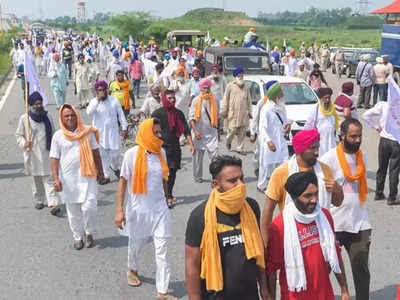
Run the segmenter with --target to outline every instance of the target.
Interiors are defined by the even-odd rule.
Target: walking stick
[[[26,140],[30,142],[30,137],[31,133],[29,117],[29,105],[28,101],[29,93],[28,83],[26,80],[26,78],[24,78],[25,84],[25,103],[26,121],[26,127],[25,125],[26,131]],[[28,146],[27,151],[30,151],[30,147],[29,148]]]

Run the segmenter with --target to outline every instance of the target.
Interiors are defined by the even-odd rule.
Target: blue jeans
[[[388,85],[386,84],[375,84],[374,87],[373,103],[375,106],[376,102],[377,104],[378,94],[379,96],[380,101],[387,101],[387,91]]]
[[[141,80],[139,79],[133,79],[132,81],[133,91],[134,93],[136,89],[136,94],[139,99],[139,96],[140,86]]]

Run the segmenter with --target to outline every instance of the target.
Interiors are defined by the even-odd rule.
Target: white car
[[[249,87],[252,99],[253,113],[254,117],[256,114],[256,106],[258,101],[264,98],[265,92],[265,84],[270,81],[275,80],[280,82],[284,96],[285,105],[287,113],[288,120],[292,121],[291,131],[288,142],[289,150],[291,150],[291,140],[294,135],[303,129],[307,118],[315,107],[315,105],[318,101],[318,98],[316,94],[308,84],[303,80],[298,78],[285,76],[257,75],[245,75],[244,79],[248,87]],[[250,124],[251,126],[255,124]]]

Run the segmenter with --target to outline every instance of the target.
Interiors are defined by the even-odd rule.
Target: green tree
[[[169,31],[169,27],[168,27],[161,23],[153,23],[146,29],[145,34],[150,37],[154,38],[157,44],[161,45],[164,41],[166,38],[167,34]]]
[[[122,14],[117,15],[113,15],[108,18],[105,24],[109,29],[109,33],[119,37],[119,38],[124,40],[128,40],[130,34],[137,40],[143,40],[147,38],[145,32],[148,27],[157,19],[148,12],[127,12]]]

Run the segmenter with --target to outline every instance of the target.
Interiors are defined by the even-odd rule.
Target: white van
[[[303,80],[295,77],[263,75],[245,75],[244,80],[249,88],[252,99],[253,112],[253,116],[255,116],[257,102],[265,96],[265,84],[270,81],[275,80],[280,82],[284,96],[285,105],[287,113],[288,120],[292,121],[291,131],[288,142],[289,149],[290,153],[292,149],[291,144],[292,137],[298,132],[302,130],[305,124],[307,118],[315,107],[315,104],[318,102],[318,98],[316,94],[308,84]]]

